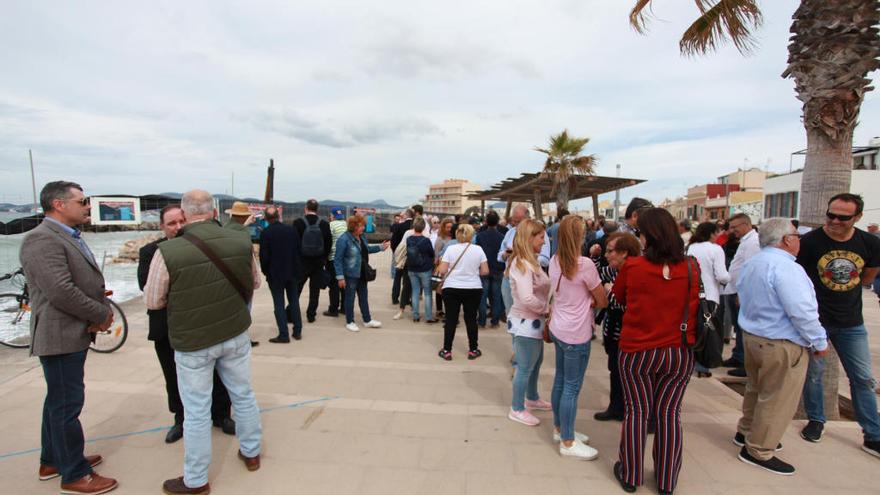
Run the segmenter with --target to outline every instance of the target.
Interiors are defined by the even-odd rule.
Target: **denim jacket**
[[[350,232],[346,232],[338,238],[334,260],[334,267],[337,281],[346,278],[361,278],[361,265],[362,261],[361,244]],[[368,253],[376,253],[382,250],[380,246],[370,246],[367,241],[366,237],[362,234],[361,238],[368,247]]]

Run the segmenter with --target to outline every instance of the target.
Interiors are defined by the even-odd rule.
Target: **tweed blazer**
[[[43,356],[65,354],[85,350],[91,342],[91,334],[86,330],[89,325],[103,322],[111,309],[105,295],[104,279],[100,269],[90,257],[82,251],[75,239],[51,221],[44,221],[26,235],[20,250],[20,259],[28,284],[32,311],[30,325],[32,341],[30,355]]]

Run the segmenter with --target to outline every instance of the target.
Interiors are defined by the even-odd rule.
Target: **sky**
[[[428,185],[449,178],[466,178],[487,187],[507,177],[541,170],[544,156],[533,150],[564,129],[591,140],[584,151],[598,156],[598,175],[615,175],[615,164],[621,164],[621,176],[648,180],[621,193],[624,200],[637,195],[660,201],[745,166],[787,173],[792,153],[806,146],[792,80],[784,80],[789,29],[797,0],[762,1],[765,23],[756,33],[758,49],[745,58],[730,45],[706,57],[684,58],[678,51],[678,38],[698,13],[690,0],[656,0],[647,35],[637,34],[627,23],[631,0],[478,0],[365,2],[322,0],[225,2],[196,0],[139,2],[5,2],[0,28],[0,202],[27,203],[31,198],[28,150],[33,150],[37,185],[60,179],[80,182],[88,194],[145,194],[201,188],[214,192],[262,198],[269,158],[275,158],[275,198],[293,202],[309,198],[360,201],[383,199],[398,206],[423,199]],[[863,104],[854,143],[863,145],[880,132],[880,101],[872,91]]]

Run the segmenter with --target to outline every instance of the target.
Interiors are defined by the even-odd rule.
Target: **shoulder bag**
[[[719,332],[720,326],[716,324],[714,314],[710,307],[709,302],[705,298],[705,291],[701,278],[698,278],[699,300],[696,325],[695,329],[696,339],[693,346],[695,361],[707,368],[714,368],[722,365],[722,338]],[[686,294],[683,321],[681,326],[683,347],[691,347],[687,344],[686,333],[689,310],[690,292],[692,285],[692,271],[693,257],[688,255],[688,289]]]
[[[191,243],[209,258],[209,259],[224,276],[240,295],[246,304],[250,305],[253,295],[253,288],[249,289],[233,274],[229,268],[210,248],[203,240],[189,233],[185,233],[181,237]]]
[[[543,330],[543,339],[545,343],[553,343],[553,342],[550,330],[550,316],[548,316],[545,321],[545,324]],[[561,283],[561,281],[564,276],[564,274],[560,272],[560,277],[557,284],[554,294],[558,293]],[[551,306],[553,301],[553,296],[551,296]]]
[[[436,286],[435,289],[438,294],[442,294],[443,286],[448,276],[454,269],[472,244],[468,243],[465,248],[448,270],[445,275],[442,276]],[[434,281],[434,277],[432,277],[432,286]]]

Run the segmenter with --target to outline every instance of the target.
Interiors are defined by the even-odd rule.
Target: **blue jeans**
[[[185,416],[184,423],[184,484],[191,488],[203,486],[208,482],[208,470],[211,460],[211,423],[210,412],[212,399],[213,375],[215,367],[228,391],[236,424],[236,432],[242,454],[250,458],[260,454],[262,433],[259,410],[251,384],[251,369],[250,365],[251,345],[247,331],[235,337],[201,350],[189,352],[174,351],[179,388]]]
[[[483,290],[479,308],[478,324],[485,327],[487,316],[487,303],[491,297],[492,315],[491,324],[497,325],[500,317],[506,306],[503,301],[501,288],[502,282],[502,277],[498,275],[481,276]]]
[[[364,323],[371,321],[368,300],[367,284],[366,280],[359,278],[350,278],[346,277],[345,280],[344,304],[346,320],[346,324],[354,323],[354,303],[355,295],[357,295],[358,302]]]
[[[302,327],[301,311],[299,306],[298,289],[299,282],[295,278],[283,283],[268,283],[273,302],[274,314],[279,333],[278,337],[285,340],[289,340],[288,329],[288,322],[293,323],[293,335],[297,336],[301,335]],[[288,305],[285,309],[285,292],[287,296]]]
[[[735,344],[732,353],[732,358],[738,361],[742,365],[739,367],[744,367],[745,359],[744,350],[743,331],[738,322],[739,304],[735,298],[730,306],[731,314],[731,321],[732,321],[735,334]]]
[[[845,328],[826,328],[829,340],[837,352],[841,363],[849,380],[853,406],[857,421],[862,428],[865,439],[873,441],[880,440],[880,418],[878,414],[875,387],[876,383],[872,375],[867,333],[864,324],[855,327]],[[813,356],[810,360],[803,392],[804,407],[809,419],[813,421],[825,422],[823,397],[822,376],[825,364],[825,359]]]
[[[84,366],[87,350],[74,353],[40,357],[47,388],[42,414],[41,447],[40,463],[55,466],[62,477],[62,483],[71,483],[91,473],[92,470],[84,456],[84,436],[79,417],[84,404]]]
[[[514,336],[514,346],[516,369],[513,381],[512,408],[515,412],[525,410],[524,400],[539,400],[537,385],[540,369],[543,359],[544,343],[542,339],[538,339],[520,336]]]
[[[425,299],[425,315],[426,319],[432,319],[432,301],[433,297],[431,283],[432,271],[417,272],[407,271],[411,285],[412,303],[412,315],[414,319],[419,318],[420,295],[423,291]]]
[[[554,337],[556,352],[556,371],[552,390],[551,401],[553,409],[554,425],[560,429],[560,436],[563,441],[570,441],[575,439],[574,428],[577,410],[578,397],[582,386],[586,369],[588,365],[591,348],[590,340],[582,344],[568,344],[559,340]]]

